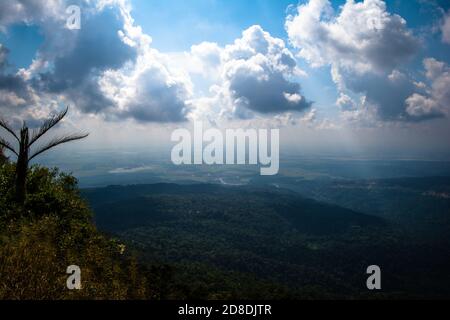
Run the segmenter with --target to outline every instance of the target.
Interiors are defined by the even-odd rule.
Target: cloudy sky
[[[79,129],[92,132],[85,145],[91,148],[124,145],[149,146],[168,142],[172,129],[191,126],[195,119],[214,127],[281,128],[281,149],[302,152],[343,152],[376,155],[419,156],[425,158],[446,157],[450,156],[450,2],[443,0],[363,0],[303,0],[299,2],[282,0],[198,0],[186,1],[164,0],[66,0],[0,0],[0,114],[17,127],[24,118],[31,125],[37,124],[47,115],[68,105],[72,108],[62,130]],[[77,30],[66,29],[67,9],[71,4],[81,7],[81,28]]]

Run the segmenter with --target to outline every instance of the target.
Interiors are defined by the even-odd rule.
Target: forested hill
[[[225,299],[234,298],[374,298],[443,297],[450,294],[450,284],[447,273],[450,263],[447,258],[448,246],[443,242],[429,243],[415,237],[408,236],[400,226],[382,218],[360,213],[334,205],[308,199],[292,191],[272,187],[226,186],[210,184],[179,185],[163,184],[119,186],[82,190],[82,195],[87,199],[95,214],[95,220],[99,229],[114,235],[136,251],[141,262],[149,267],[167,264],[173,271],[171,280],[164,282],[164,291],[176,293],[176,297]],[[368,291],[365,284],[367,279],[366,268],[371,264],[381,265],[383,272],[383,291],[376,293]]]
[[[82,190],[83,194],[87,199],[96,213],[95,218],[98,226],[102,229],[115,232],[138,227],[153,226],[158,223],[180,221],[195,223],[196,219],[199,223],[206,220],[232,227],[235,222],[238,226],[247,223],[264,228],[277,229],[281,232],[295,230],[307,234],[322,235],[345,232],[354,227],[381,226],[385,224],[382,219],[350,210],[304,198],[293,192],[285,190],[239,186],[230,187],[212,184],[203,184],[183,185],[158,183],[149,185],[111,186],[104,188]]]
[[[288,190],[238,186],[233,187],[209,184],[178,185],[174,184],[153,184],[148,185],[112,186],[103,188],[82,190],[82,194],[89,202],[95,214],[95,221],[100,230],[113,234],[136,250],[141,262],[150,266],[167,263],[175,268],[173,283],[179,283],[187,296],[195,298],[297,298],[358,296],[364,280],[367,261],[364,255],[373,238],[382,237],[388,224],[379,218],[304,198]]]

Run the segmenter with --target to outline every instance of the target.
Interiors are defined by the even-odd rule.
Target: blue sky
[[[299,2],[279,0],[197,0],[193,1],[115,0],[104,6],[100,0],[91,2],[58,0],[50,3],[33,0],[15,0],[0,4],[0,99],[3,115],[16,120],[24,118],[37,122],[46,114],[66,104],[73,106],[72,120],[67,125],[93,125],[97,128],[114,131],[119,127],[130,136],[136,130],[165,129],[195,120],[202,120],[218,126],[282,126],[290,137],[302,134],[309,137],[307,143],[313,144],[328,131],[328,139],[361,140],[360,144],[371,143],[383,147],[385,133],[415,138],[450,152],[450,146],[443,136],[450,132],[448,119],[450,95],[446,87],[450,78],[450,5],[448,1],[435,0],[360,0],[303,0]],[[79,31],[65,29],[65,9],[70,3],[81,6],[82,27]],[[391,148],[424,148],[399,139]]]
[[[272,35],[289,42],[285,27],[286,16],[294,11],[298,2],[282,0],[258,0],[250,1],[216,0],[183,1],[173,0],[163,1],[151,0],[147,1],[134,0],[132,13],[136,21],[153,39],[154,46],[163,51],[184,51],[189,50],[191,46],[204,41],[211,41],[223,45],[231,43],[247,28],[256,24],[260,25]],[[438,6],[446,11],[450,6],[446,1],[427,2],[415,0],[410,1],[386,0],[389,11],[400,15],[407,20],[409,27],[423,33],[435,23],[439,13],[435,10]],[[302,68],[308,69],[310,76],[303,86],[305,93],[309,94],[319,105],[328,105],[333,104],[337,93],[334,87],[328,70],[316,70],[310,72],[308,64],[301,61],[297,61]],[[422,58],[432,53],[438,60],[450,61],[450,46],[443,45],[438,34],[428,35],[426,40],[428,44],[426,49],[413,61],[416,67],[420,66]],[[344,4],[345,0],[332,1],[333,9],[338,10]],[[331,114],[337,110],[325,110]],[[170,20],[170,28],[166,27]],[[308,2],[304,0],[298,3]]]
[[[132,14],[138,24],[142,26],[147,33],[152,35],[156,47],[165,51],[176,51],[187,50],[192,45],[204,41],[213,41],[223,45],[231,42],[238,37],[243,30],[254,24],[258,24],[275,36],[287,40],[287,36],[284,25],[286,16],[298,2],[286,0],[254,0],[250,1],[228,0],[202,0],[190,1],[168,0],[164,1],[152,0],[134,0]],[[386,2],[390,11],[399,14],[406,19],[412,28],[419,28],[433,22],[433,16],[423,15],[431,5],[424,4],[417,0],[400,1],[396,0],[388,0]],[[332,1],[333,7],[337,10],[346,0]],[[445,0],[440,2],[435,2],[445,9],[450,6]],[[170,20],[170,29],[166,26]],[[303,0],[299,3],[307,2]]]
[[[252,1],[224,0],[202,0],[190,1],[168,0],[164,1],[152,0],[132,0],[132,16],[147,34],[151,35],[154,47],[161,51],[168,52],[188,51],[192,45],[205,41],[216,42],[221,45],[232,43],[247,28],[256,24],[260,25],[273,36],[283,39],[289,43],[285,28],[285,20],[287,15],[295,10],[297,2],[282,0],[256,0]],[[12,52],[10,57],[11,69],[24,68],[28,67],[40,46],[44,41],[44,37],[37,26],[22,24],[17,24],[9,28],[7,33],[0,33],[0,39]],[[436,20],[436,6],[440,5],[444,10],[450,6],[446,1],[438,1],[433,4],[415,0],[410,1],[388,0],[386,3],[390,11],[400,15],[407,20],[409,26],[419,33],[425,28],[430,27]],[[309,81],[304,86],[304,90],[312,95],[316,101],[322,104],[330,104],[336,93],[333,87],[328,70],[314,70]],[[450,61],[450,47],[440,41],[439,34],[427,36],[428,45],[425,51],[414,60],[417,66],[421,60],[426,55],[432,54],[439,60]],[[344,4],[345,0],[332,1],[333,6],[336,11]],[[308,69],[308,64],[302,61],[298,61],[302,68]],[[299,1],[303,3],[308,1]]]
[[[276,37],[287,38],[284,29],[284,23],[287,7],[296,2],[282,0],[232,1],[205,0],[193,1],[179,1],[175,0],[161,1],[152,0],[148,1],[133,1],[133,15],[137,22],[153,37],[155,46],[165,51],[179,51],[188,50],[191,45],[204,41],[212,41],[224,45],[234,41],[241,33],[245,29],[257,23]],[[171,29],[167,28],[167,21],[171,21]]]
[[[250,1],[228,0],[200,0],[190,1],[168,0],[163,1],[155,0],[132,0],[132,15],[138,25],[142,27],[144,31],[152,37],[154,46],[158,49],[165,52],[189,50],[191,46],[204,41],[211,41],[223,45],[231,43],[247,28],[255,24],[259,24],[272,35],[288,41],[285,26],[286,15],[295,9],[297,2],[286,0],[254,0]],[[11,50],[10,63],[16,67],[27,67],[31,62],[40,46],[44,42],[44,37],[37,26],[18,23],[9,27],[7,32],[0,33],[0,40]],[[422,28],[429,27],[435,23],[439,15],[435,9],[438,5],[444,10],[450,9],[450,2],[444,0],[438,1],[402,0],[386,0],[389,11],[400,15],[407,20],[408,26],[420,33]],[[450,47],[441,43],[439,34],[427,34],[428,48],[422,55],[429,53],[434,54],[437,59],[450,61]],[[337,11],[345,0],[339,0],[330,2]],[[298,3],[308,2],[303,0]]]
[[[24,24],[19,24],[8,28],[7,33],[0,33],[0,40],[11,52],[9,59],[11,72],[15,71],[19,68],[25,68],[30,65],[38,50],[44,40],[44,38],[40,32],[39,28],[35,26],[31,26]]]

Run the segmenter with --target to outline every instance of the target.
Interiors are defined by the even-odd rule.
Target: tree
[[[7,161],[7,157],[4,154],[4,147],[2,146],[0,146],[0,165],[6,161]]]
[[[159,289],[146,279],[147,275],[156,281],[156,274],[150,274],[134,259],[131,251],[119,241],[103,235],[92,222],[93,213],[81,195],[74,177],[55,168],[51,169],[36,165],[29,168],[27,179],[27,200],[24,206],[28,216],[21,216],[23,211],[8,194],[14,183],[14,164],[9,163],[0,167],[0,300],[21,300],[110,299],[108,300],[150,298],[157,294]],[[81,268],[82,290],[68,290],[65,283],[70,274],[66,274],[67,267],[74,264]]]
[[[8,150],[17,156],[15,175],[15,189],[16,201],[21,204],[24,203],[26,196],[26,183],[29,164],[32,159],[45,152],[59,145],[69,142],[85,138],[90,134],[78,134],[76,133],[55,137],[32,152],[31,147],[51,129],[57,125],[66,115],[68,111],[68,107],[65,110],[50,117],[38,128],[31,131],[31,135],[29,129],[25,122],[24,122],[19,134],[17,134],[9,124],[4,120],[0,118],[0,126],[8,132],[16,141],[19,147],[15,149],[14,145],[4,138],[0,137],[0,146]]]

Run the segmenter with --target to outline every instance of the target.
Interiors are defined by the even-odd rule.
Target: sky
[[[70,112],[60,131],[83,130],[91,133],[89,140],[74,147],[95,149],[123,146],[146,148],[170,144],[170,132],[179,127],[192,127],[193,121],[203,121],[207,126],[222,128],[281,128],[281,150],[303,153],[335,153],[379,156],[386,154],[401,157],[450,158],[450,2],[434,0],[363,0],[303,0],[299,2],[280,0],[195,0],[187,1],[165,0],[70,0],[0,0],[0,115],[18,128],[24,118],[30,126],[38,125],[50,114],[70,105]],[[65,11],[71,5],[80,6],[81,29],[70,29],[65,26],[70,14]]]

